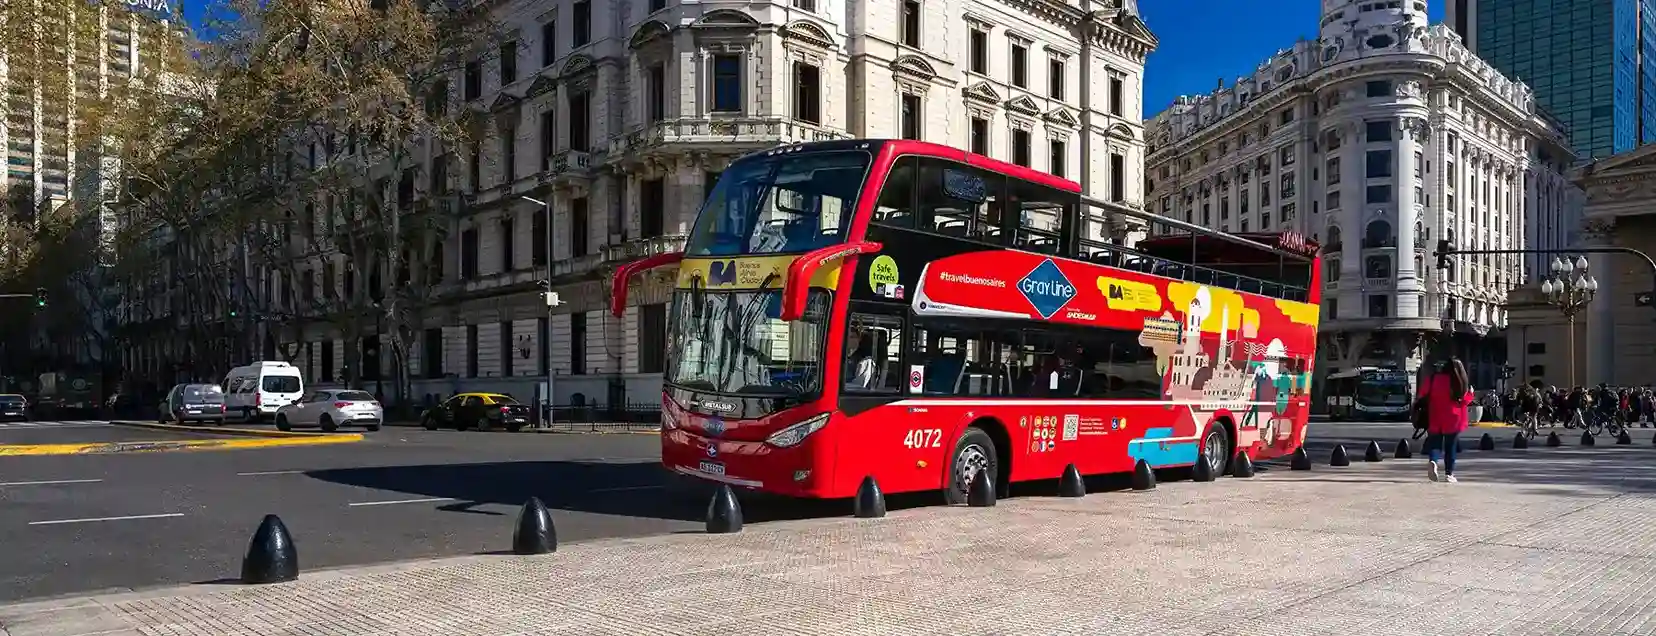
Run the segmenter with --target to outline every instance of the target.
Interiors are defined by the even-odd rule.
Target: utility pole
[[[546,406],[543,426],[550,427],[555,421],[554,396],[555,372],[550,352],[551,348],[555,308],[563,304],[558,293],[552,290],[551,276],[554,251],[552,208],[551,203],[520,194],[519,199],[541,206],[545,219],[545,234],[544,238],[548,277],[538,282],[542,289],[541,296],[547,310],[547,325],[544,333],[540,334],[544,340],[542,345],[546,351],[545,386],[542,398]]]

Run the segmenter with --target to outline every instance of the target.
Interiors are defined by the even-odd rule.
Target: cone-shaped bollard
[[[1198,482],[1210,482],[1215,480],[1216,475],[1208,458],[1204,453],[1198,456],[1198,457],[1192,473],[1192,480]]]
[[[1345,467],[1350,465],[1349,457],[1343,445],[1336,444],[1332,453],[1330,462],[1330,466],[1337,467]]]
[[[1383,459],[1381,448],[1377,441],[1371,441],[1366,448],[1364,458],[1364,462],[1381,462]]]
[[[1064,497],[1085,497],[1086,493],[1086,486],[1082,475],[1074,464],[1068,464],[1062,474],[1059,486],[1059,496]]]
[[[1312,465],[1308,455],[1303,446],[1295,450],[1291,459],[1291,470],[1298,471],[1308,471],[1312,469]]]
[[[967,501],[969,507],[992,507],[996,505],[997,495],[993,480],[988,471],[979,469],[973,477],[968,486],[968,494]]]
[[[883,518],[887,513],[887,508],[883,493],[875,479],[870,475],[864,478],[858,490],[854,503],[854,517],[859,518]]]
[[[1559,447],[1562,443],[1561,439],[1556,431],[1549,433],[1546,442],[1546,447]]]
[[[739,503],[731,487],[727,484],[720,484],[710,502],[706,512],[705,531],[712,534],[735,533],[740,532],[743,527],[743,514]]]
[[[1412,458],[1413,450],[1409,439],[1400,439],[1395,447],[1394,458],[1401,459],[1407,459]]]
[[[1491,434],[1486,432],[1480,437],[1479,444],[1479,451],[1490,451],[1495,450],[1496,446],[1495,441]]]
[[[1579,445],[1584,446],[1592,446],[1596,445],[1596,439],[1588,432],[1584,431],[1580,438]]]
[[[1134,471],[1132,475],[1131,486],[1134,490],[1148,490],[1156,488],[1157,484],[1157,479],[1150,465],[1144,460],[1140,458],[1135,465]]]
[[[1633,441],[1630,434],[1625,429],[1617,435],[1616,445],[1631,445]]]
[[[1231,476],[1238,478],[1252,478],[1255,474],[1255,470],[1251,459],[1246,452],[1239,451],[1236,455],[1231,464]]]
[[[295,544],[284,523],[275,515],[270,514],[265,516],[252,538],[242,566],[241,581],[248,584],[266,584],[297,580],[299,573],[299,563]]]
[[[1527,449],[1529,446],[1529,438],[1524,433],[1520,433],[1515,436],[1513,443],[1513,449]]]
[[[557,550],[558,539],[550,511],[538,497],[531,497],[522,507],[518,524],[513,537],[513,553],[520,555],[534,555],[551,553]]]

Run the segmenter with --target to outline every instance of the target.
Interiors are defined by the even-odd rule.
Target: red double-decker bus
[[[1295,235],[1229,235],[1083,196],[1074,182],[948,147],[916,141],[853,140],[792,145],[744,157],[726,169],[696,221],[683,251],[624,265],[616,275],[612,311],[621,314],[632,276],[654,267],[679,267],[671,303],[661,436],[663,465],[678,474],[792,497],[847,498],[871,475],[887,493],[941,489],[950,503],[965,501],[967,485],[981,471],[990,471],[1002,492],[1012,482],[1058,478],[1068,463],[1087,475],[1130,471],[1140,458],[1157,468],[1188,468],[1203,460],[1222,473],[1238,451],[1257,459],[1287,454],[1304,442],[1320,295],[1316,246]],[[1138,216],[1159,231],[1130,248],[1104,239],[1125,216]]]

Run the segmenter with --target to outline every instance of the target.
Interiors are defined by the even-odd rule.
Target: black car
[[[222,425],[225,419],[224,393],[219,385],[211,384],[180,384],[174,386],[164,401],[159,405],[160,421],[183,425],[192,422],[210,422]]]
[[[0,421],[7,420],[16,420],[27,421],[31,420],[30,406],[24,396],[13,394],[0,395]]]
[[[529,422],[530,408],[509,395],[494,393],[461,393],[453,396],[441,404],[426,411],[422,416],[422,424],[429,430],[452,426],[458,430],[478,429],[486,431],[498,425],[512,432],[516,432]]]

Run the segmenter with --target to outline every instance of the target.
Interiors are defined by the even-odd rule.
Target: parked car
[[[30,412],[30,405],[24,396],[16,394],[5,394],[0,396],[0,421],[13,420],[30,421],[32,418]]]
[[[379,431],[384,419],[384,410],[372,394],[359,390],[334,390],[314,390],[306,393],[293,403],[280,407],[275,414],[276,427],[283,431],[289,431],[295,426],[319,426],[323,431],[332,432],[344,425],[360,425],[371,431]]]
[[[173,387],[158,407],[159,416],[158,421],[184,425],[194,422],[210,422],[222,426],[226,416],[225,395],[221,387],[215,384],[178,384]]]
[[[421,423],[427,430],[436,430],[441,427],[452,427],[462,431],[470,429],[487,430],[499,425],[514,433],[528,423],[531,414],[530,407],[519,402],[510,395],[494,393],[459,393],[422,414]]]
[[[304,380],[299,369],[290,363],[278,361],[262,361],[233,369],[226,375],[223,384],[227,393],[227,410],[238,414],[246,421],[261,421],[268,417],[273,417],[280,407],[293,403],[304,395]]]

